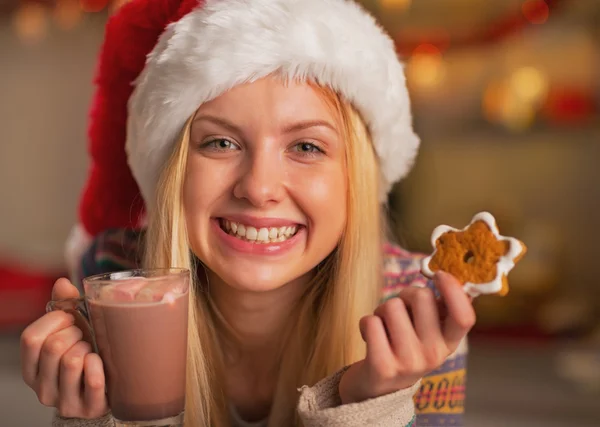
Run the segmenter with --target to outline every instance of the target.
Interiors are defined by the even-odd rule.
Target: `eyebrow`
[[[214,116],[208,115],[199,115],[194,118],[193,122],[202,121],[202,120],[210,122],[220,126],[236,133],[242,133],[239,127],[228,121]]]
[[[332,124],[327,121],[323,120],[309,120],[307,121],[299,122],[286,127],[283,129],[284,133],[291,133],[310,128],[315,127],[325,127],[331,130],[337,134],[337,130]]]
[[[292,133],[314,127],[324,127],[329,129],[337,134],[338,132],[335,126],[333,126],[330,122],[323,120],[307,120],[287,126],[283,129],[283,133]],[[224,119],[210,115],[200,115],[194,118],[194,122],[203,120],[208,121],[234,132],[239,134],[242,133],[240,128],[234,124]]]

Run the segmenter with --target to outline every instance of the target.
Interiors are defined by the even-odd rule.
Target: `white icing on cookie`
[[[467,294],[474,298],[482,294],[494,294],[499,292],[502,288],[502,284],[503,276],[508,275],[509,271],[514,267],[516,258],[522,253],[524,249],[519,240],[511,237],[500,236],[495,219],[492,214],[486,212],[482,212],[475,215],[472,219],[469,225],[461,230],[445,225],[441,225],[435,228],[431,237],[431,243],[434,249],[433,254],[421,260],[421,270],[424,275],[430,277],[434,277],[434,273],[428,265],[437,252],[436,242],[444,234],[449,231],[460,232],[464,232],[473,224],[478,221],[482,221],[486,223],[497,240],[509,242],[509,249],[507,253],[499,259],[496,265],[497,271],[496,277],[491,282],[478,284],[469,282],[465,283],[463,288]]]

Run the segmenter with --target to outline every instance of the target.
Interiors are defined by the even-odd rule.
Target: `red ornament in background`
[[[547,3],[543,0],[527,0],[522,6],[522,11],[524,16],[530,23],[535,24],[542,24],[546,22],[549,16],[550,11]]]
[[[99,12],[103,10],[108,6],[109,0],[80,0],[80,4],[83,11],[88,12]]]
[[[555,88],[551,89],[541,112],[543,117],[552,124],[567,125],[577,125],[589,122],[597,112],[597,105],[590,91],[579,88],[574,88],[565,87],[561,88]]]
[[[0,263],[0,332],[18,331],[45,313],[45,305],[50,298],[53,285],[56,279],[66,276],[64,272],[54,271],[54,272],[38,270],[27,264],[21,264],[3,259]]]
[[[428,34],[415,37],[405,30],[396,33],[394,37],[398,52],[404,56],[409,56],[418,45],[426,43],[436,46],[442,51],[480,46],[498,42],[523,30],[531,24],[544,24],[552,13],[569,0],[526,0],[520,8],[516,8],[508,13],[500,16],[480,27],[474,28],[469,32],[455,35],[449,34],[444,29],[430,30]]]

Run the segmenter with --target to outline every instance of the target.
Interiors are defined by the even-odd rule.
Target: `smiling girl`
[[[448,370],[461,369],[464,357],[463,340],[476,319],[471,303],[454,278],[441,272],[430,287],[415,273],[419,258],[386,243],[384,195],[410,170],[417,148],[402,67],[391,40],[361,8],[347,0],[209,0],[132,0],[110,19],[102,52],[91,130],[93,166],[81,207],[81,225],[73,243],[75,248],[85,248],[84,275],[135,267],[183,267],[192,270],[192,282],[185,423],[189,426],[393,426],[459,424],[460,400],[446,404],[442,397],[460,393],[460,377],[441,388]],[[104,394],[103,362],[83,341],[69,314],[52,312],[35,321],[23,334],[23,376],[45,405],[58,408],[54,426],[108,426],[113,421]],[[78,296],[79,290],[63,278],[55,284],[53,299]],[[137,231],[105,230],[133,225]],[[424,378],[430,378],[415,399]],[[145,204],[139,209],[139,193]]]

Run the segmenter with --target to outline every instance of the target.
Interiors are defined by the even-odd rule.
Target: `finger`
[[[98,355],[94,353],[90,353],[85,356],[84,363],[84,400],[86,411],[91,414],[95,414],[100,415],[106,412],[107,408],[105,389],[105,375],[102,361]]]
[[[375,311],[375,315],[381,318],[388,335],[392,350],[395,355],[401,358],[412,355],[420,347],[420,343],[416,333],[404,302],[398,297],[390,299],[378,307]]]
[[[82,333],[80,329],[74,326],[70,326],[49,336],[44,343],[40,352],[39,369],[37,380],[38,390],[38,396],[42,404],[49,406],[55,406],[57,402],[58,398],[59,365],[62,357],[66,352],[82,338]]]
[[[409,311],[412,316],[414,327],[418,337],[425,346],[444,343],[440,322],[438,306],[434,293],[428,288],[421,288],[411,287],[403,290],[398,297],[403,300]]]
[[[53,287],[52,294],[52,300],[55,301],[63,299],[76,298],[80,297],[80,292],[68,279],[64,278],[59,278],[55,283]]]
[[[74,316],[60,311],[55,311],[47,314],[35,321],[25,329],[21,336],[20,346],[21,352],[21,366],[23,379],[30,387],[35,384],[39,369],[39,360],[42,347],[48,337],[54,333],[74,325]]]
[[[469,296],[465,293],[460,284],[452,275],[442,271],[437,271],[434,281],[443,299],[444,299],[448,314],[444,321],[443,331],[443,335],[449,349],[455,350],[461,341],[466,335],[475,323],[476,317],[474,309]]]
[[[64,354],[61,360],[60,366],[59,389],[59,411],[64,415],[70,413],[77,413],[79,408],[81,408],[83,403],[83,385],[82,381],[85,356],[91,352],[91,346],[86,341],[79,341]]]
[[[372,366],[386,366],[389,362],[394,360],[394,355],[391,348],[382,319],[374,315],[362,317],[359,323],[361,334],[367,345],[366,361]]]

